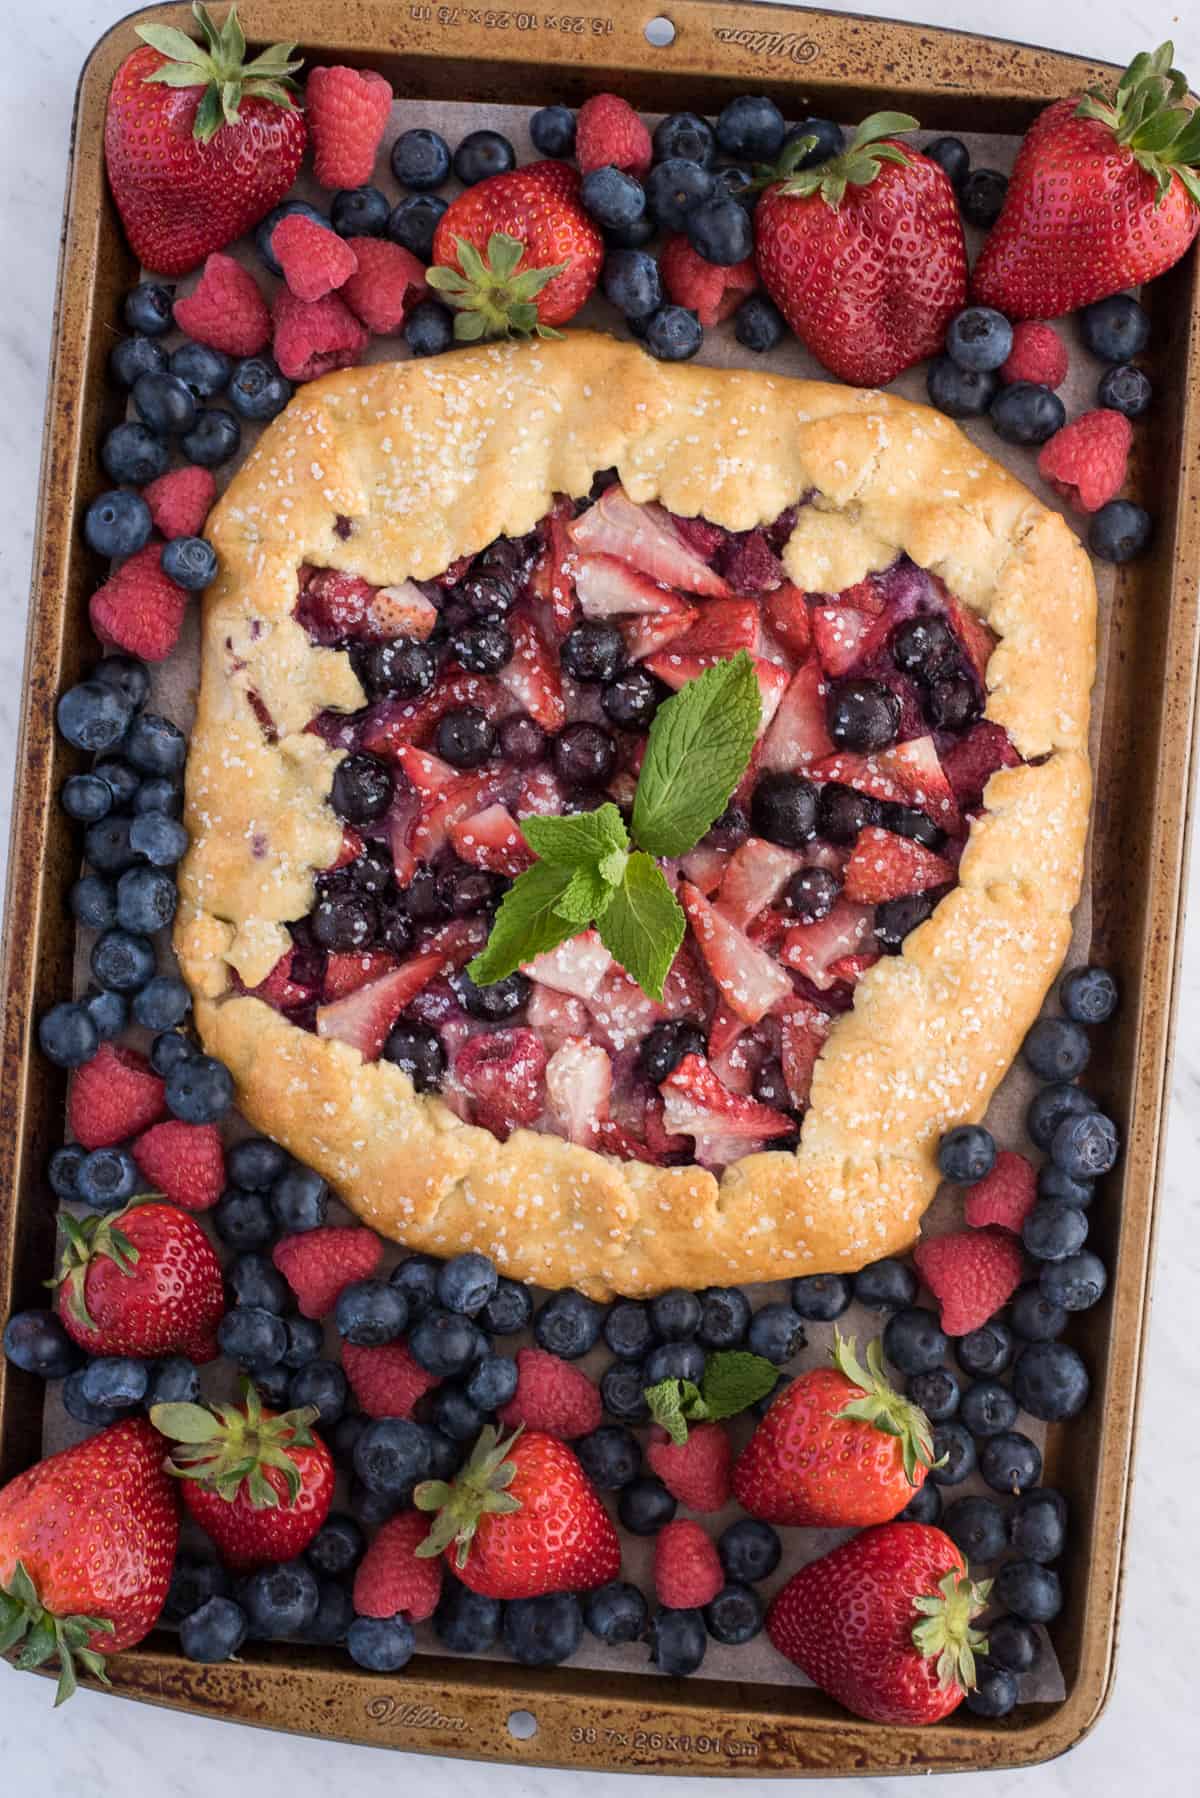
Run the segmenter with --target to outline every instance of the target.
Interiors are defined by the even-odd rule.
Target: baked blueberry
[[[650,673],[641,667],[626,668],[605,684],[601,693],[601,705],[606,717],[619,729],[638,732],[646,731],[653,721],[663,697],[663,689]]]
[[[784,904],[794,914],[800,923],[818,922],[829,914],[841,893],[842,883],[836,874],[823,867],[802,868],[790,877],[784,892]]]
[[[852,845],[862,830],[881,821],[880,804],[877,799],[839,782],[828,782],[821,786],[818,793],[817,834],[836,845]]]
[[[466,671],[479,674],[494,674],[507,664],[513,653],[513,639],[499,619],[473,619],[451,634],[449,645],[452,653]]]
[[[440,1090],[446,1067],[446,1057],[436,1030],[431,1026],[420,1022],[401,1020],[390,1032],[383,1051],[384,1058],[402,1069],[412,1081],[417,1092],[431,1092]]]
[[[437,755],[457,769],[472,769],[478,767],[492,755],[496,741],[495,727],[480,708],[469,705],[450,710],[439,720],[435,733],[435,747]]]
[[[900,703],[890,689],[877,680],[865,678],[830,682],[826,708],[826,722],[831,739],[840,748],[868,755],[887,748],[896,740],[900,725]]]
[[[512,1018],[527,1002],[530,991],[530,981],[524,974],[517,972],[499,981],[482,986],[476,985],[465,969],[460,969],[450,979],[460,1003],[469,1014],[488,1022],[499,1022]]]
[[[963,732],[981,715],[982,701],[978,686],[972,677],[960,669],[937,674],[930,682],[925,701],[926,711],[935,729],[950,732]]]
[[[616,627],[599,620],[584,620],[568,633],[561,646],[561,661],[564,671],[573,679],[584,684],[612,682],[625,658],[624,640]]]
[[[780,772],[762,775],[755,785],[751,805],[751,820],[755,833],[785,847],[800,847],[817,835],[818,789],[802,775]]]
[[[378,908],[370,897],[345,885],[338,885],[321,892],[310,916],[310,924],[313,940],[323,949],[338,952],[351,952],[367,948],[376,936],[378,927]]]

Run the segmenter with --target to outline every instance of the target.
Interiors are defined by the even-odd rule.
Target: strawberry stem
[[[77,1663],[106,1684],[110,1684],[102,1655],[88,1645],[96,1632],[114,1633],[112,1621],[80,1614],[59,1618],[43,1606],[31,1577],[21,1560],[16,1562],[7,1585],[0,1588],[0,1655],[23,1643],[13,1663],[19,1670],[32,1670],[57,1657],[60,1669],[55,1705],[65,1702],[77,1689]]]
[[[60,1221],[66,1244],[57,1272],[46,1284],[53,1289],[62,1286],[65,1290],[65,1305],[82,1328],[92,1330],[96,1327],[87,1307],[85,1294],[87,1270],[93,1260],[102,1256],[111,1259],[123,1277],[130,1277],[140,1258],[139,1252],[129,1238],[116,1227],[119,1221],[148,1200],[149,1195],[142,1195],[112,1216],[94,1216],[78,1220],[63,1212]]]
[[[918,121],[909,114],[880,112],[871,115],[859,125],[850,143],[842,154],[812,169],[797,168],[817,142],[815,138],[804,137],[788,144],[774,169],[761,169],[755,184],[761,186],[782,180],[779,192],[790,196],[805,197],[817,194],[835,211],[840,204],[848,186],[865,186],[874,181],[885,161],[906,166],[910,158],[901,147],[890,141],[897,133],[917,129]]]
[[[470,341],[507,336],[559,338],[561,333],[539,322],[535,299],[552,280],[566,270],[568,263],[516,272],[527,251],[524,243],[503,232],[491,233],[485,259],[470,241],[456,235],[454,241],[459,267],[436,266],[427,270],[427,281],[455,311],[455,338]]]
[[[302,59],[294,58],[295,43],[273,45],[247,64],[245,39],[234,4],[219,29],[200,0],[194,0],[193,12],[203,35],[200,44],[176,27],[150,23],[135,27],[140,38],[167,59],[161,66],[145,77],[146,82],[177,88],[204,87],[192,133],[199,142],[209,142],[223,126],[239,124],[242,97],[259,97],[287,110],[295,109],[291,95],[298,90],[292,74],[302,66]]]
[[[990,1580],[974,1583],[966,1573],[952,1568],[938,1583],[937,1593],[918,1595],[912,1602],[921,1619],[912,1628],[912,1641],[924,1659],[936,1658],[939,1683],[945,1690],[954,1685],[964,1692],[974,1688],[976,1681],[975,1655],[987,1653],[987,1636],[972,1627],[973,1619],[985,1608],[992,1585]]]
[[[1126,69],[1111,99],[1102,87],[1091,88],[1076,108],[1076,116],[1101,122],[1111,130],[1118,145],[1129,150],[1135,162],[1157,182],[1156,206],[1162,204],[1176,175],[1193,201],[1200,204],[1200,111],[1177,105],[1187,94],[1187,78],[1171,65],[1175,48],[1168,39],[1153,52],[1140,52]]]
[[[267,1466],[284,1474],[289,1505],[294,1505],[301,1491],[301,1474],[286,1449],[314,1445],[309,1426],[319,1414],[312,1405],[266,1417],[260,1398],[251,1381],[242,1380],[243,1405],[171,1403],[154,1406],[149,1414],[152,1425],[175,1444],[166,1463],[166,1471],[179,1478],[196,1481],[231,1503],[244,1487],[253,1509],[278,1508],[280,1496],[262,1471]]]
[[[854,1340],[842,1337],[836,1326],[831,1358],[839,1371],[862,1391],[862,1396],[849,1402],[836,1416],[865,1422],[900,1441],[904,1471],[909,1483],[915,1485],[918,1466],[928,1468],[934,1465],[932,1430],[925,1412],[896,1391],[886,1378],[879,1338],[873,1339],[867,1350],[867,1365],[865,1369],[857,1359]]]
[[[489,1425],[481,1433],[466,1465],[452,1483],[431,1480],[417,1485],[412,1500],[418,1509],[436,1514],[429,1534],[415,1550],[417,1557],[432,1558],[456,1543],[456,1566],[464,1568],[480,1519],[487,1514],[510,1514],[522,1509],[520,1501],[506,1490],[517,1472],[515,1463],[506,1458],[522,1433],[522,1425],[504,1441],[496,1427]]]

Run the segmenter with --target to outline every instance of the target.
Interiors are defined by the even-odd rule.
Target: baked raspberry
[[[149,507],[155,529],[166,539],[201,535],[208,515],[216,499],[216,480],[210,469],[195,464],[170,470],[144,488],[142,496]]]
[[[355,240],[356,268],[340,289],[342,298],[365,327],[375,334],[392,334],[399,331],[412,308],[429,296],[423,264],[407,250],[385,239],[363,237]]]
[[[359,267],[356,252],[349,242],[304,215],[294,214],[286,217],[276,226],[272,235],[272,247],[290,291],[302,301],[315,301],[343,286]]]
[[[1066,346],[1051,325],[1037,321],[1022,321],[1014,324],[1012,347],[1007,358],[998,371],[1000,380],[1007,384],[1026,382],[1056,389],[1065,381],[1069,365],[1069,356]]]
[[[590,97],[579,110],[576,123],[575,155],[583,174],[610,165],[640,179],[649,171],[653,153],[650,133],[628,102],[615,94],[606,93]]]
[[[301,301],[284,286],[277,294],[272,312],[274,355],[281,371],[290,380],[302,382],[353,364],[360,360],[367,343],[367,332],[341,298],[334,293],[312,302]]]
[[[1045,480],[1077,510],[1093,513],[1115,497],[1124,483],[1133,428],[1125,414],[1101,407],[1078,416],[1046,442],[1038,456],[1038,469]]]
[[[463,1044],[453,1065],[454,1078],[474,1101],[477,1117],[497,1134],[506,1137],[514,1128],[534,1123],[544,1104],[544,1076],[547,1058],[542,1042],[528,1029],[517,1028],[475,1037]]]
[[[231,256],[218,252],[208,255],[198,284],[192,292],[176,300],[173,308],[175,323],[191,338],[225,354],[239,358],[257,355],[271,339],[271,321],[267,304],[250,272]]]
[[[146,661],[159,662],[171,654],[178,640],[187,603],[187,593],[165,574],[161,565],[161,544],[152,542],[120,564],[89,600],[89,619],[98,638]]]
[[[377,72],[337,66],[317,66],[308,72],[305,93],[305,111],[313,154],[313,173],[320,186],[338,189],[358,187],[370,182],[377,154],[390,113],[392,101],[391,85]]]

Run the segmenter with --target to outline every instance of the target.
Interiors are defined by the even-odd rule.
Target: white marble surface
[[[1200,1741],[1194,1692],[1193,1612],[1185,1590],[1195,1549],[1195,1491],[1200,1475],[1195,1419],[1195,1290],[1200,1283],[1200,1240],[1194,1167],[1200,1146],[1200,923],[1196,920],[1185,945],[1171,1131],[1159,1226],[1156,1298],[1145,1377],[1140,1456],[1124,1602],[1120,1662],[1114,1697],[1094,1732],[1067,1758],[1027,1773],[951,1778],[938,1787],[947,1797],[986,1790],[996,1798],[1104,1798],[1123,1791],[1182,1792],[1193,1776]],[[44,388],[69,125],[76,74],[94,40],[126,11],[130,0],[50,0],[31,6],[6,6],[6,53],[0,64],[0,386],[7,423],[0,445],[0,819],[6,837],[18,710]],[[244,1774],[257,1790],[313,1798],[335,1786],[364,1798],[381,1798],[400,1779],[417,1775],[436,1798],[453,1790],[463,1798],[565,1798],[569,1780],[601,1798],[630,1790],[611,1775],[574,1776],[532,1768],[508,1770],[442,1760],[403,1764],[379,1752],[258,1733],[253,1742],[230,1726],[83,1694],[51,1717],[47,1691],[0,1666],[0,1761],[3,1790],[203,1798]],[[1001,14],[958,0],[893,0],[892,15],[967,29],[1004,29],[1017,38],[1120,60],[1172,33],[1181,65],[1200,82],[1200,13],[1192,6],[1137,6],[1117,0],[1007,0]],[[661,1781],[663,1798],[700,1794],[700,1780]],[[883,1792],[882,1782],[860,1781],[858,1790]]]

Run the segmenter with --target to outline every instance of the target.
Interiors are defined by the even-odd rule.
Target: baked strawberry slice
[[[877,576],[869,575],[861,581],[843,590],[838,596],[840,603],[851,606],[874,617],[882,615],[888,607],[889,600]]]
[[[810,615],[813,639],[822,668],[831,676],[843,676],[862,658],[871,635],[873,622],[872,615],[849,605],[838,604],[814,607]]]
[[[848,786],[882,800],[911,804],[907,789],[893,773],[889,773],[880,756],[870,756],[848,751],[838,751],[812,764],[806,771],[815,783],[832,782]]]
[[[925,735],[899,743],[879,756],[878,765],[883,772],[897,779],[904,788],[908,804],[923,811],[944,829],[954,831],[959,827],[960,819],[952,788],[938,755],[932,737]]]
[[[662,1008],[649,998],[621,966],[613,965],[587,1003],[593,1021],[594,1032],[605,1046],[615,1053],[636,1045],[663,1015]]]
[[[761,766],[770,771],[794,772],[833,752],[834,747],[826,727],[826,703],[827,687],[820,664],[814,660],[801,666],[795,673],[780,703],[763,745]]]
[[[551,769],[544,764],[527,772],[523,777],[518,797],[513,808],[518,818],[530,815],[547,816],[559,816],[563,814],[566,797],[564,789]]]
[[[514,1128],[533,1124],[544,1107],[544,1077],[548,1059],[543,1045],[529,1028],[518,1027],[472,1037],[460,1047],[453,1064],[454,1081],[468,1094],[473,1104],[475,1120],[505,1140]]]
[[[706,895],[711,897],[720,886],[730,861],[730,852],[701,843],[679,861],[680,872]]]
[[[494,803],[482,810],[449,825],[448,834],[455,851],[463,862],[492,872],[514,877],[532,864],[535,858],[510,812],[502,804]]]
[[[644,659],[648,669],[677,691],[708,667],[721,660],[729,659],[742,649],[753,649],[758,636],[758,609],[753,601],[730,600],[711,602],[702,608],[695,623],[666,649]]]
[[[610,488],[570,526],[568,534],[577,548],[617,557],[662,583],[689,593],[726,598],[730,591],[726,583],[685,541],[665,509],[654,503],[642,505],[632,502],[619,484]]]
[[[853,986],[866,971],[882,958],[874,951],[840,956],[830,963],[828,971],[834,980]]]
[[[337,857],[327,866],[331,871],[345,867],[356,861],[363,852],[364,844],[362,836],[353,826],[343,823],[342,836]]]
[[[988,720],[981,720],[964,736],[955,741],[943,757],[941,765],[955,799],[963,810],[973,810],[980,804],[984,789],[992,774],[1004,767],[1018,765],[1020,758],[1002,727]]]
[[[787,669],[778,663],[764,657],[755,655],[753,661],[760,694],[759,739],[763,738],[771,727],[784,697],[788,690],[790,678]]]
[[[588,929],[536,957],[523,970],[533,981],[587,1001],[591,1000],[614,965],[612,957],[595,930]]]
[[[954,880],[954,871],[944,859],[914,840],[875,826],[870,826],[860,831],[844,872],[843,890],[848,901],[874,904],[940,886]]]
[[[411,833],[411,849],[416,858],[422,861],[432,860],[449,842],[451,828],[465,819],[483,810],[494,798],[504,776],[494,770],[489,772],[456,776],[442,797],[421,813]]]
[[[397,965],[395,956],[383,951],[369,950],[355,953],[331,952],[327,958],[322,997],[327,1003],[342,999],[391,972]]]
[[[441,800],[461,775],[452,766],[429,752],[417,749],[414,745],[405,742],[397,745],[392,757],[400,766],[411,785],[428,801]]]
[[[726,1057],[734,1046],[751,1027],[723,1001],[719,999],[708,1027],[708,1058],[715,1063]]]
[[[632,661],[644,660],[661,652],[692,629],[700,618],[699,610],[673,595],[670,609],[656,614],[639,616],[621,625],[627,656]]]
[[[794,1106],[800,1110],[808,1105],[814,1067],[832,1026],[833,1018],[813,1002],[797,997],[781,1019],[781,1047],[780,1056],[786,1084]]]
[[[984,621],[956,597],[942,588],[948,622],[964,649],[981,683],[985,680],[987,665],[998,640]]]
[[[735,1154],[744,1153],[747,1142],[760,1142],[793,1132],[796,1123],[791,1117],[725,1087],[706,1059],[689,1053],[659,1087],[664,1103],[663,1122],[668,1133],[694,1137],[698,1155],[705,1140],[736,1144]],[[704,1158],[718,1160],[715,1154]]]
[[[442,958],[436,953],[411,956],[401,966],[340,999],[316,1008],[316,1031],[319,1036],[338,1040],[358,1050],[366,1062],[378,1059],[392,1027],[401,1013],[421,989],[442,967]]]
[[[392,799],[382,822],[392,857],[394,877],[398,886],[403,888],[409,885],[416,870],[416,858],[411,849],[412,834],[421,811],[421,799],[416,789],[402,782],[397,782],[394,787]]]
[[[488,926],[485,918],[477,917],[453,919],[441,925],[423,930],[418,934],[418,952],[437,954],[439,961],[439,972],[449,974],[466,965],[483,947],[487,940]]]
[[[377,590],[361,577],[334,569],[302,569],[300,578],[301,588],[294,615],[314,643],[324,646],[361,635],[370,604]]]
[[[658,615],[675,611],[682,603],[676,593],[611,555],[580,555],[577,565],[575,585],[578,602],[586,618],[601,619],[616,616]]]
[[[360,635],[366,640],[381,642],[403,637],[424,641],[430,636],[438,621],[438,611],[411,579],[398,585],[377,589],[368,603]]]
[[[753,1025],[792,991],[792,984],[779,964],[709,903],[696,887],[685,881],[680,884],[679,895],[699,949],[724,1001],[737,1015]]]
[[[447,711],[466,706],[477,707],[493,720],[512,709],[504,690],[493,680],[487,677],[459,672],[443,678],[428,695],[416,700],[386,699],[371,707],[364,720],[360,736],[362,748],[376,755],[395,758],[401,745],[410,743],[426,747],[438,723]]]
[[[712,564],[722,549],[733,540],[730,532],[698,516],[690,517],[669,512],[668,517],[673,528],[689,547],[705,562]]]
[[[552,733],[560,731],[566,721],[566,715],[559,661],[530,617],[517,614],[509,619],[508,626],[514,647],[512,655],[497,677],[504,690],[545,730]]]
[[[808,655],[812,642],[812,627],[805,593],[788,580],[764,597],[762,609],[765,622],[778,641],[798,659]]]
[[[571,628],[576,600],[574,583],[577,555],[567,530],[574,517],[573,503],[564,496],[558,496],[542,524],[542,548],[529,578],[529,590],[532,597],[542,605],[553,632],[561,640]]]
[[[604,1049],[583,1037],[567,1041],[552,1054],[545,1069],[547,1111],[554,1127],[571,1142],[586,1147],[596,1147],[600,1140],[602,1127],[608,1116],[612,1082],[612,1063]]]
[[[238,987],[247,995],[258,999],[280,1011],[300,1009],[318,996],[316,988],[293,978],[293,966],[297,952],[292,946],[281,956],[264,979],[256,987],[246,988],[238,981]]]
[[[589,1027],[589,1012],[582,1000],[535,981],[532,985],[525,1010],[528,1024],[542,1039],[551,1055],[572,1038],[587,1039]]]
[[[717,909],[739,929],[745,930],[759,914],[774,903],[793,874],[807,864],[805,855],[751,836],[731,856],[717,899]]]
[[[840,898],[825,918],[816,923],[792,925],[787,931],[779,950],[780,961],[801,974],[818,990],[827,990],[839,977],[830,966],[841,957],[874,949],[873,909]]]

